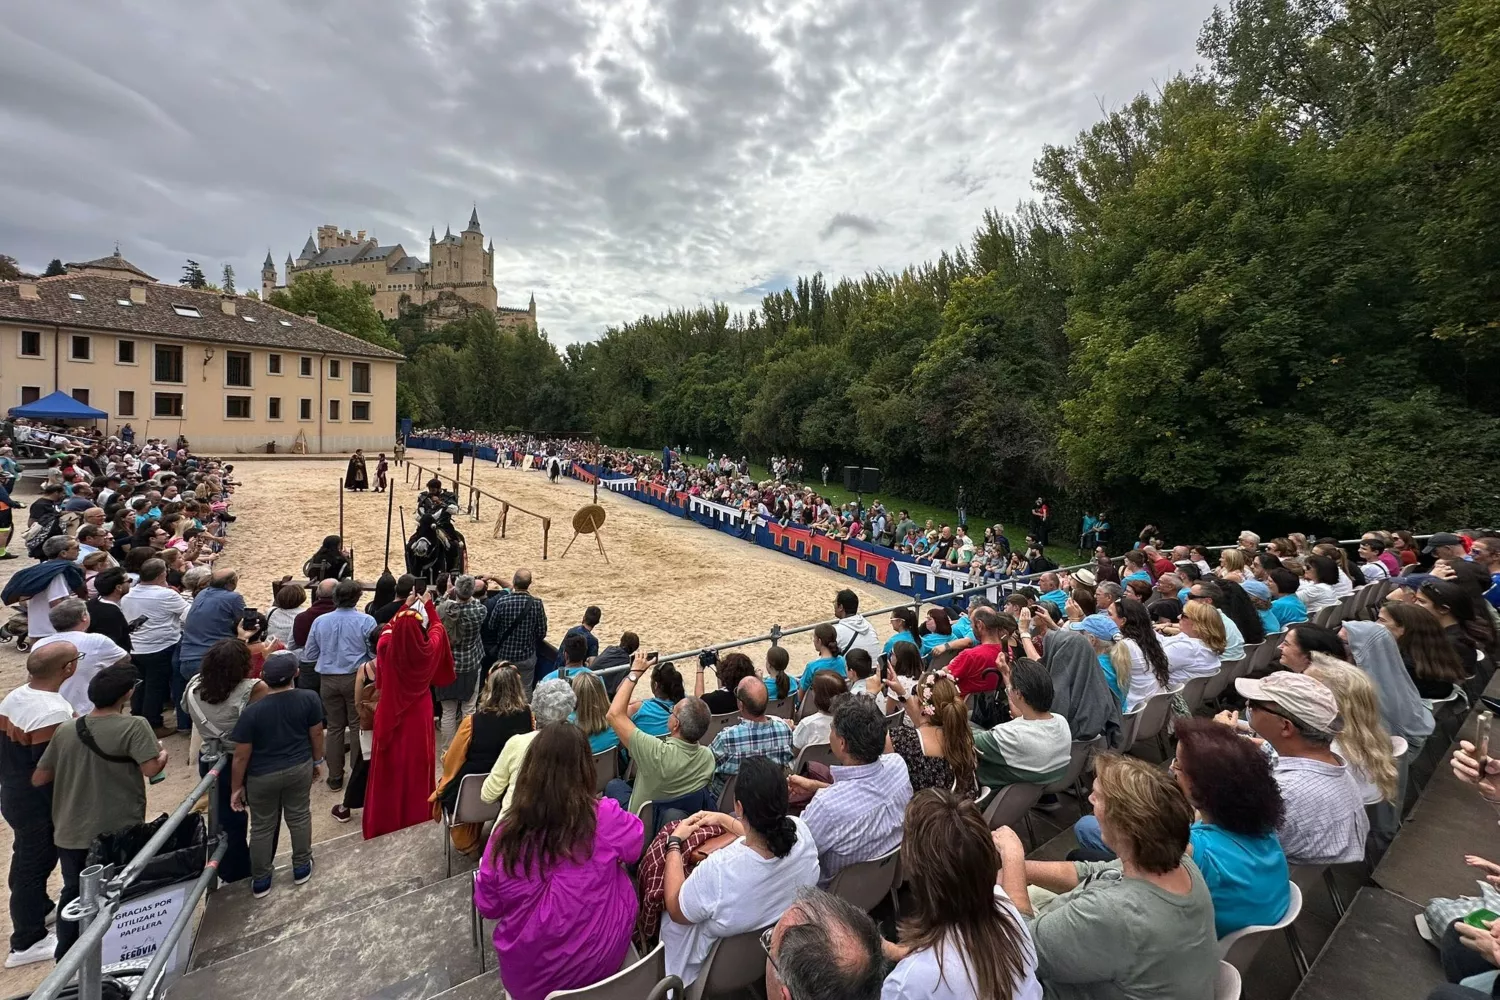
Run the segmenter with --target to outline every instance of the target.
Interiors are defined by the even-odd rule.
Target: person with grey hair
[[[551,723],[567,720],[576,708],[576,697],[569,682],[561,679],[540,682],[531,695],[531,710],[534,726],[531,732],[510,736],[482,787],[481,798],[488,803],[501,802],[501,818],[507,813],[510,807],[517,777],[531,743],[542,728]]]
[[[777,923],[762,935],[761,942],[766,954],[767,1000],[877,1000],[881,995],[888,964],[883,955],[879,931],[867,912],[847,901],[820,889],[804,888]]]
[[[49,612],[49,620],[56,632],[35,642],[33,647],[39,649],[56,642],[68,642],[75,647],[80,657],[75,672],[61,687],[59,693],[69,701],[80,716],[93,711],[94,705],[88,696],[88,684],[102,668],[119,663],[130,663],[130,653],[107,636],[89,632],[91,620],[86,602],[76,597],[69,597],[54,605]]]
[[[616,691],[606,718],[636,765],[636,779],[633,786],[621,779],[612,779],[604,791],[634,813],[647,800],[661,805],[669,803],[690,813],[713,805],[706,793],[715,771],[715,756],[711,749],[698,743],[707,731],[711,716],[708,706],[701,698],[691,696],[678,699],[670,710],[667,721],[667,736],[659,738],[641,730],[632,719],[629,711],[631,698],[640,679],[654,664],[645,652],[636,652],[629,671]],[[681,801],[696,795],[702,795],[702,803]]]
[[[78,554],[78,542],[64,535],[57,535],[46,540],[41,547],[44,561],[31,572],[51,574],[37,584],[41,588],[32,591],[27,602],[28,624],[27,634],[33,639],[53,634],[55,630],[51,624],[48,615],[52,607],[72,595],[84,596],[82,570],[75,564]]]
[[[462,719],[474,711],[484,654],[481,632],[487,610],[475,597],[476,580],[472,575],[460,575],[453,582],[450,596],[438,605],[439,614],[448,636],[454,660],[455,680],[453,684],[436,689],[434,696],[441,705],[440,738],[439,752],[451,743]]]
[[[1098,613],[1108,613],[1108,607],[1124,595],[1124,587],[1116,582],[1106,581],[1098,584],[1095,590],[1096,609]]]
[[[207,587],[213,572],[209,566],[193,566],[182,575],[182,588],[189,600],[194,599]]]

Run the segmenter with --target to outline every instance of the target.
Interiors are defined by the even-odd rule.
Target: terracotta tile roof
[[[84,262],[71,262],[65,265],[66,269],[82,268],[105,269],[115,270],[127,275],[155,283],[157,279],[122,257],[118,250],[113,255]]]
[[[0,282],[0,321],[58,324],[118,333],[337,354],[400,361],[404,356],[263,302],[245,297],[235,297],[236,316],[222,312],[221,294],[162,284],[147,284],[97,276],[67,275],[35,283],[37,299],[21,297],[22,282]],[[132,288],[144,289],[146,302],[121,305],[121,301],[129,302]],[[182,315],[175,306],[197,311],[198,316]]]

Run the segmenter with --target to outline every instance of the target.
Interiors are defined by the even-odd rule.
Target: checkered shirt
[[[783,768],[789,767],[796,753],[792,742],[792,728],[783,720],[776,717],[768,717],[761,720],[745,720],[720,732],[709,745],[717,763],[711,790],[715,798],[721,793],[729,777],[738,774],[741,759],[756,756],[764,756]]]

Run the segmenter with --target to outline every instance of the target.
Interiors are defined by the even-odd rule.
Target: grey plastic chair
[[[596,792],[602,795],[608,782],[619,776],[619,758],[618,747],[612,747],[593,755],[593,759],[596,777]]]
[[[1214,1000],[1240,1000],[1242,989],[1242,978],[1239,970],[1234,966],[1226,962],[1220,961],[1215,987]]]
[[[844,899],[867,911],[872,911],[885,899],[894,892],[896,879],[899,869],[899,856],[900,850],[899,846],[886,854],[871,860],[850,865],[840,870],[829,885],[828,891],[834,895]]]
[[[793,764],[790,773],[794,775],[801,775],[804,764],[816,762],[832,767],[838,763],[832,753],[830,744],[826,743],[808,744],[801,750]]]
[[[1104,749],[1104,735],[1099,735],[1087,741],[1074,741],[1070,748],[1070,759],[1067,775],[1043,787],[1042,794],[1058,794],[1072,787],[1079,800],[1081,809],[1087,805],[1087,796],[1081,784],[1082,776],[1092,757]]]
[[[796,702],[794,697],[789,696],[769,701],[766,711],[767,715],[781,718],[789,721],[794,718],[796,709]]]
[[[738,712],[734,712],[715,715],[711,715],[709,724],[704,734],[698,741],[699,745],[708,746],[719,733],[728,728],[739,723],[742,719]]]
[[[682,990],[680,978],[665,976],[665,945],[660,943],[645,956],[635,960],[633,949],[627,956],[625,967],[609,978],[587,987],[549,992],[545,1000],[638,1000],[643,997],[665,997],[669,990]]]
[[[764,976],[766,957],[760,945],[760,936],[764,928],[754,930],[717,940],[702,965],[697,979],[687,986],[683,994],[685,1000],[700,1000],[704,998],[736,996],[759,981]]]
[[[445,844],[445,859],[447,878],[453,875],[453,856],[455,851],[450,833],[451,827],[475,823],[482,824],[498,819],[502,802],[486,803],[481,798],[482,787],[488,774],[470,774],[461,778],[456,799],[451,813],[445,808],[443,812],[443,833]]]
[[[1004,826],[1014,827],[1018,822],[1024,823],[1028,838],[1035,839],[1031,825],[1030,812],[1042,795],[1043,789],[1040,785],[1028,783],[1014,783],[1003,787],[990,799],[983,811],[984,818],[992,831]]]

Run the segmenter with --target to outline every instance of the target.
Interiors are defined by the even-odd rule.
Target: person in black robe
[[[349,461],[344,482],[345,490],[362,491],[368,489],[368,477],[362,449],[357,449]]]

